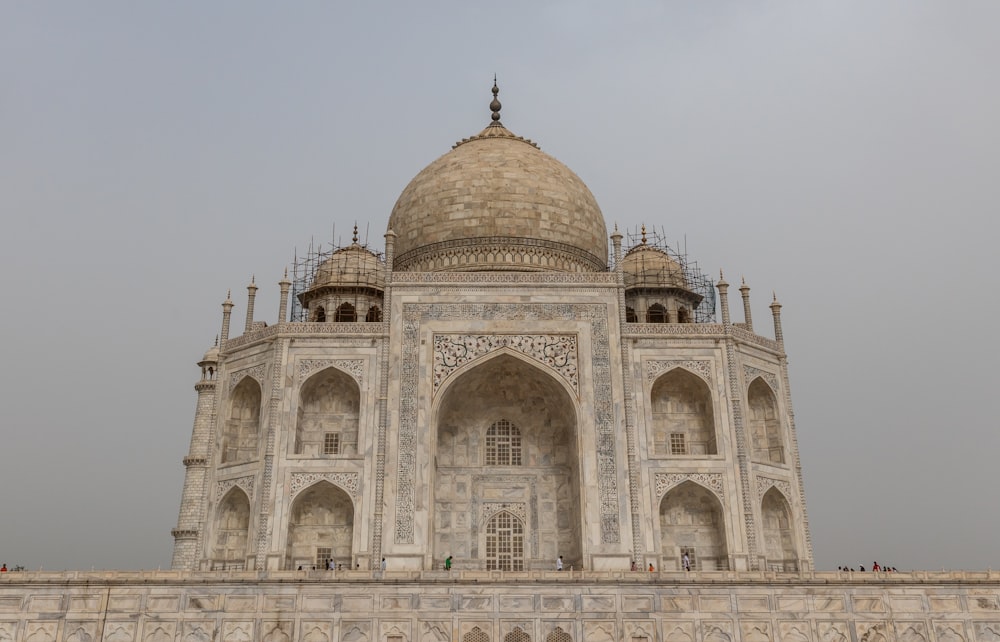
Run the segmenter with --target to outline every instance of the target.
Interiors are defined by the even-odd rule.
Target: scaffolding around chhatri
[[[637,230],[626,230],[623,241],[624,248],[623,263],[628,255],[638,248],[644,246],[661,252],[669,258],[669,262],[658,260],[655,253],[647,252],[637,252],[631,260],[636,277],[646,289],[658,287],[663,289],[678,288],[683,283],[683,288],[701,297],[700,303],[694,308],[692,322],[697,323],[714,323],[716,311],[716,293],[713,281],[699,267],[696,261],[689,259],[686,249],[686,241],[682,250],[680,242],[675,246],[668,245],[663,229],[648,228],[644,225]]]

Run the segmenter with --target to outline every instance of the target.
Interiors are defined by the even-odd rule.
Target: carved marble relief
[[[433,389],[435,393],[450,374],[464,365],[498,349],[507,348],[528,356],[558,373],[579,395],[577,343],[576,335],[567,334],[545,335],[480,335],[458,334],[434,334],[434,368]]]
[[[246,493],[248,497],[252,502],[254,495],[255,476],[251,475],[238,478],[216,481],[215,498],[216,503],[220,502],[229,490],[235,486],[239,487]]]
[[[711,386],[712,382],[711,367],[711,361],[707,360],[649,360],[645,362],[647,381],[653,381],[662,374],[678,367],[682,368],[700,376]]]
[[[654,478],[657,500],[661,499],[669,490],[685,481],[692,481],[712,491],[724,505],[724,486],[723,475],[716,473],[655,473]]]
[[[233,390],[245,377],[252,377],[263,389],[266,364],[260,364],[249,368],[233,372],[229,376],[227,389],[230,394]]]
[[[744,382],[748,385],[755,379],[759,377],[765,381],[775,394],[779,393],[778,379],[777,375],[748,365],[743,365],[744,375]]]
[[[364,383],[365,367],[366,362],[362,359],[302,359],[298,361],[298,378],[300,382],[304,381],[308,376],[317,371],[329,367],[333,367],[343,371],[351,375],[361,387]]]
[[[290,480],[290,497],[293,498],[303,489],[319,481],[323,480],[327,481],[349,493],[353,497],[357,497],[359,486],[359,474],[352,472],[332,472],[330,473],[292,473]]]
[[[761,476],[757,476],[756,480],[757,484],[757,490],[758,502],[761,501],[768,490],[773,487],[778,489],[783,495],[787,502],[791,502],[792,493],[790,483],[783,480],[778,480]]]

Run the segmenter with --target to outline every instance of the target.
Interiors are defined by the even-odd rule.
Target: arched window
[[[381,309],[377,306],[372,305],[369,309],[366,315],[365,322],[382,322],[382,313]]]
[[[313,314],[313,321],[318,322],[326,322],[326,314],[325,310],[322,306],[318,306]]]
[[[690,312],[684,307],[678,308],[678,323],[690,323],[691,321]]]
[[[507,419],[501,419],[491,425],[486,434],[485,465],[490,466],[522,466],[521,434],[517,427]]]
[[[507,511],[501,511],[492,517],[487,524],[486,533],[486,554],[487,570],[523,571],[524,553],[524,527],[520,520]]]
[[[675,368],[657,379],[651,391],[654,451],[658,455],[682,456],[687,455],[717,455],[714,415],[711,392],[704,380],[690,372],[680,368]]]
[[[651,305],[647,311],[646,320],[647,323],[667,323],[667,312],[663,305],[658,303]]]
[[[356,312],[354,306],[347,302],[343,303],[336,309],[334,321],[337,322],[355,322],[357,318]]]
[[[634,323],[638,322],[638,318],[634,309],[630,307],[626,307],[626,322]]]
[[[333,559],[337,563],[346,563],[351,569],[352,555],[354,509],[351,499],[344,491],[325,481],[321,481],[300,493],[292,504],[288,530],[286,566],[291,569],[315,565],[319,568]]]
[[[259,384],[252,377],[246,377],[234,388],[230,398],[229,415],[224,427],[221,446],[221,463],[231,463],[249,461],[257,458],[261,405],[261,392]]]
[[[776,398],[772,390],[759,376],[750,385],[748,391],[748,399],[750,410],[750,421],[752,440],[752,458],[756,461],[774,464],[784,464],[785,460]]]

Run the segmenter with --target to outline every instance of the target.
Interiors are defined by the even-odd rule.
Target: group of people
[[[873,561],[871,569],[872,572],[898,572],[895,566],[880,566],[877,561]],[[838,566],[838,571],[851,572],[855,572],[854,568],[845,565],[843,566]],[[865,572],[866,570],[864,565],[859,565],[858,570],[860,572]]]

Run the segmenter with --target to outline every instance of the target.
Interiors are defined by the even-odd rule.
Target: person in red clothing
[[[4,562],[1,568],[0,566],[0,572],[6,572],[8,571],[7,567],[5,563]]]
[[[873,562],[872,571],[874,572],[878,572],[880,571],[880,567],[876,561]]]

